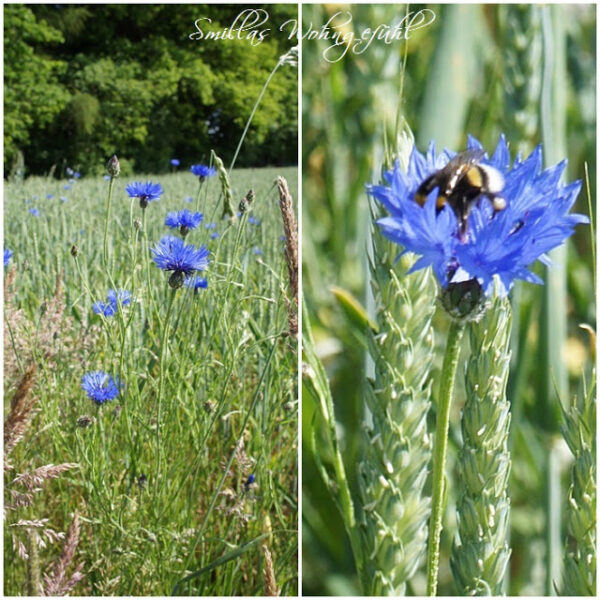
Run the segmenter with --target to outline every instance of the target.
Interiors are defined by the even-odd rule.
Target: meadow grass
[[[198,192],[198,179],[188,172],[116,178],[114,182],[109,222],[105,220],[109,181],[97,177],[72,181],[38,178],[5,185],[5,246],[14,253],[5,275],[9,280],[5,297],[5,416],[11,400],[28,394],[31,404],[5,473],[6,504],[4,578],[6,595],[24,595],[46,575],[49,582],[59,572],[65,581],[81,567],[82,579],[73,583],[76,595],[250,595],[297,594],[297,346],[288,329],[289,285],[275,176],[285,176],[296,199],[297,169],[237,169],[230,174],[236,204],[253,187],[256,197],[251,210],[240,219],[224,220],[218,179],[207,179]],[[185,208],[205,213],[200,229],[190,231],[185,241],[211,250],[206,289],[170,289],[167,275],[152,263],[149,248],[170,232],[163,223],[167,212]],[[81,376],[93,370],[104,370],[124,383],[118,398],[98,407],[80,388]],[[165,191],[160,201],[150,203],[143,216],[137,200],[129,200],[124,189],[127,182],[148,180],[161,183]],[[134,300],[111,319],[93,314],[92,303],[105,299],[110,288],[130,290]],[[14,480],[19,473],[32,473],[44,466],[35,483]],[[103,258],[105,224],[108,228],[106,262]],[[51,469],[66,464],[71,465],[54,474]]]

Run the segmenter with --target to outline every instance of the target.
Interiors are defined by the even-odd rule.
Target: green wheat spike
[[[497,81],[502,94],[504,106],[504,131],[509,140],[514,140],[517,144],[516,151],[530,152],[535,144],[539,129],[539,107],[541,87],[541,69],[542,45],[540,8],[534,5],[523,4],[519,5],[498,5],[498,20],[503,69],[503,77]]]
[[[592,387],[585,396],[577,396],[569,408],[563,410],[563,421],[561,432],[575,458],[572,469],[566,514],[567,541],[565,551],[565,566],[563,595],[574,596],[596,596],[596,590],[596,438],[595,434],[596,408],[593,382]]]
[[[214,151],[211,151],[211,156],[216,168],[221,185],[223,200],[223,211],[222,218],[228,217],[233,220],[235,217],[234,201],[228,174],[221,159],[216,155]]]
[[[466,401],[462,412],[461,423],[463,446],[459,456],[458,467],[462,489],[457,506],[458,516],[458,536],[453,546],[451,560],[452,573],[459,595],[500,595],[510,554],[507,539],[509,516],[509,501],[507,489],[511,463],[508,445],[510,418],[510,406],[505,396],[510,356],[509,347],[511,316],[508,300],[496,298],[482,320],[470,326],[470,355],[465,374]]]
[[[364,424],[364,455],[359,467],[359,479],[362,510],[361,527],[365,560],[363,579],[363,592],[369,595],[403,595],[408,581],[416,571],[426,553],[427,525],[430,509],[430,498],[423,495],[431,454],[431,440],[427,428],[427,415],[430,405],[431,382],[429,376],[433,346],[432,316],[435,309],[436,288],[429,269],[406,275],[414,259],[406,255],[394,265],[395,251],[374,226],[373,237],[373,256],[370,266],[378,329],[369,331],[369,350],[375,366],[375,378],[367,383],[366,399],[371,421]]]

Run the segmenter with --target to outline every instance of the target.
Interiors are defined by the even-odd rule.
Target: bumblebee
[[[463,152],[452,158],[444,167],[425,179],[418,188],[414,199],[420,206],[424,206],[428,195],[438,187],[438,197],[436,201],[436,209],[438,214],[447,203],[451,206],[459,223],[459,236],[462,241],[466,238],[468,217],[473,206],[482,197],[488,198],[495,213],[502,211],[506,206],[506,200],[499,195],[504,187],[504,179],[501,173],[494,168],[481,162],[485,154],[480,148]]]

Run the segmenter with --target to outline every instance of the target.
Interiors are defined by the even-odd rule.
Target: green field
[[[289,284],[275,176],[286,176],[295,201],[297,197],[297,169],[238,169],[230,176],[235,206],[252,187],[257,195],[250,213],[232,221],[222,219],[221,188],[217,177],[209,178],[199,190],[198,179],[188,172],[115,178],[109,218],[106,222],[109,181],[99,178],[65,179],[35,178],[5,185],[4,245],[14,253],[5,272],[5,419],[15,402],[28,407],[14,425],[15,447],[6,453],[5,487],[4,588],[5,595],[37,595],[36,586],[65,583],[80,568],[83,578],[72,587],[74,595],[265,595],[271,559],[277,590],[283,595],[297,594],[297,346],[289,334],[288,309]],[[167,212],[186,208],[204,213],[204,222],[184,239],[187,244],[206,245],[210,252],[206,289],[171,291],[168,274],[156,267],[148,250],[166,234],[179,235],[163,225]],[[122,380],[123,386],[117,399],[97,406],[80,387],[84,372],[102,370]],[[146,208],[141,229],[135,226],[143,211],[125,192],[126,183],[151,180],[162,184],[165,194]],[[109,288],[130,290],[134,300],[109,319],[94,314],[91,304],[105,299]],[[73,530],[66,540],[55,534],[67,531],[77,513],[80,537],[70,557],[64,547],[77,541]],[[74,243],[79,251],[76,259],[70,254]],[[106,225],[107,263],[103,260]]]

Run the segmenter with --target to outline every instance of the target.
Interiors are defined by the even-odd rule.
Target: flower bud
[[[442,289],[439,296],[440,303],[453,320],[478,322],[485,312],[487,305],[486,297],[483,289],[476,279],[469,280],[455,283],[449,283],[447,287]]]
[[[79,417],[77,421],[77,426],[80,428],[86,428],[90,426],[93,422],[93,418],[92,418],[87,415],[82,415],[84,416]]]
[[[113,178],[117,177],[120,172],[120,166],[118,158],[115,153],[109,160],[107,166],[107,173]]]
[[[178,289],[182,287],[185,278],[183,272],[179,271],[174,271],[169,278],[168,282],[171,288]]]
[[[78,256],[79,250],[77,245],[75,244],[73,244],[70,251],[71,255],[75,258]]]

